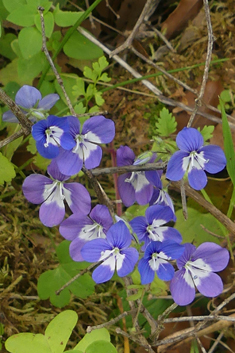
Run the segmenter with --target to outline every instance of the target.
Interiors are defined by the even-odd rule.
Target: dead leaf
[[[180,33],[187,25],[188,21],[192,20],[199,12],[203,4],[203,0],[181,0],[177,7],[168,17],[162,24],[161,31],[164,32],[166,31],[165,35],[167,39],[174,37]]]

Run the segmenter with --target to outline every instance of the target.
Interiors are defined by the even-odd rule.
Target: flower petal
[[[203,137],[199,131],[197,129],[193,128],[187,128],[185,127],[184,129],[179,132],[176,138],[176,142],[178,147],[183,151],[188,152],[196,151],[201,147],[203,146],[204,142]]]
[[[16,104],[28,109],[34,107],[38,101],[40,101],[42,98],[40,91],[38,90],[34,87],[27,85],[23,85],[16,94],[15,99]]]
[[[200,245],[199,245],[195,252],[193,254],[191,261],[195,261],[198,259],[202,259],[205,263],[209,265],[212,271],[216,272],[221,271],[228,265],[229,259],[229,254],[228,250],[212,242],[206,242]]]
[[[226,164],[226,159],[225,155],[223,151],[219,146],[213,145],[209,145],[205,146],[199,150],[204,152],[204,158],[209,161],[205,164],[205,165],[204,169],[208,172],[212,174],[213,174],[217,173],[225,168]]]
[[[131,243],[132,238],[129,230],[123,221],[119,221],[111,226],[108,231],[107,234],[107,240],[108,242],[113,248],[116,247],[120,249],[124,249],[128,247]]]
[[[2,116],[2,121],[4,122],[19,123],[19,121],[16,117],[12,112],[11,110],[4,112]]]
[[[149,207],[148,207],[146,211],[146,217],[148,224],[152,224],[154,220],[157,220],[159,226],[169,222],[170,221],[174,218],[174,215],[170,207],[161,205],[154,205]]]
[[[201,170],[194,168],[188,173],[188,178],[189,184],[192,188],[196,190],[200,190],[204,188],[206,186],[207,182],[207,177],[205,172],[201,169]]]
[[[78,238],[79,239],[74,239],[71,243],[69,249],[69,253],[71,257],[73,260],[78,262],[85,261],[81,253],[81,250],[86,243],[86,241],[82,240]]]
[[[138,270],[141,276],[141,284],[147,284],[151,283],[154,279],[155,273],[150,267],[147,259],[143,258],[139,261],[138,268]]]
[[[182,179],[187,169],[188,165],[187,163],[186,165],[184,158],[186,158],[190,155],[186,152],[182,151],[178,151],[173,154],[168,163],[167,168],[166,174],[166,178],[173,181],[177,181]]]
[[[59,187],[56,187],[56,188],[47,199],[41,206],[39,212],[39,216],[40,220],[44,225],[48,227],[52,227],[57,225],[61,223],[65,215],[65,208],[63,200],[60,193]]]
[[[115,126],[113,121],[109,119],[107,119],[103,116],[93,116],[85,122],[83,126],[82,133],[84,135],[86,135],[86,139],[92,142],[97,143],[108,143],[112,141],[115,135]]]
[[[96,222],[102,226],[106,233],[113,223],[113,220],[107,207],[107,206],[97,204],[92,210],[90,214],[90,217]]]
[[[190,273],[184,269],[178,271],[176,271],[174,276],[170,283],[170,288],[171,294],[176,304],[183,306],[189,304],[194,300],[195,296],[195,288]]]
[[[189,243],[185,243],[184,246],[184,251],[182,255],[178,260],[177,258],[177,265],[179,269],[183,269],[182,268],[186,263],[188,261],[191,259],[193,253],[195,252],[196,248],[195,246]]]
[[[43,98],[41,100],[38,105],[38,108],[40,108],[44,110],[48,110],[51,109],[60,98],[58,94],[52,93],[54,94],[49,94],[47,95]]]
[[[176,241],[169,240],[165,240],[167,241],[162,242],[161,250],[169,259],[173,259],[174,260],[179,258],[184,252],[184,245],[181,245],[175,242]]]
[[[82,184],[76,183],[65,183],[64,186],[64,193],[65,199],[68,205],[74,214],[75,213],[80,213],[84,215],[86,215],[90,212],[91,206],[91,200],[89,192],[86,189]]]
[[[24,181],[22,187],[23,193],[27,200],[32,203],[35,204],[39,204],[45,201],[44,190],[45,192],[45,186],[48,185],[52,185],[53,181],[47,177],[42,175],[36,174],[30,174]]]
[[[98,167],[102,158],[102,148],[99,146],[89,142],[85,141],[84,141],[82,149],[83,151],[83,155],[85,167],[88,169],[90,169]]]
[[[135,155],[133,151],[127,146],[120,146],[117,150],[116,154],[117,162],[117,166],[126,166],[131,165],[133,164],[135,159]]]
[[[174,274],[175,273],[174,268],[170,263],[164,262],[165,263],[160,263],[159,267],[157,271],[158,278],[164,281],[169,281],[173,278]]]
[[[138,175],[138,181],[136,187],[135,194],[137,203],[140,205],[147,205],[152,197],[153,191],[153,185],[149,184],[148,180],[143,176]]]
[[[136,200],[134,187],[133,187],[131,183],[124,181],[132,174],[130,173],[126,173],[119,176],[117,182],[118,186],[118,190],[123,203],[126,207],[128,207],[134,204],[135,200]]]
[[[71,241],[79,237],[79,234],[84,227],[88,224],[93,224],[92,220],[89,219],[89,217],[79,214],[73,214],[70,216],[61,223],[59,229],[60,234],[66,239]]]
[[[138,237],[141,242],[145,236],[148,236],[147,228],[148,224],[147,225],[146,218],[143,216],[139,216],[137,217],[136,217],[129,222],[133,230],[136,234]]]
[[[56,159],[52,160],[50,164],[47,169],[47,173],[54,179],[62,182],[70,178],[69,177],[69,176],[62,173],[61,173],[55,160]]]
[[[111,250],[112,248],[106,239],[101,238],[99,239],[94,239],[86,243],[81,250],[81,254],[85,261],[90,262],[96,262],[100,260],[102,253],[106,251],[107,250]]]
[[[56,158],[56,162],[61,173],[68,175],[73,175],[78,174],[80,170],[81,170],[83,165],[83,161],[79,156],[77,153],[73,153],[72,151],[68,151],[61,148],[60,147],[59,154]]]
[[[216,274],[212,272],[207,274],[209,275],[208,276],[203,278],[200,278],[199,283],[196,283],[196,286],[200,293],[207,297],[215,297],[222,293],[223,289],[223,283],[220,277]]]
[[[97,284],[102,283],[109,281],[112,277],[114,273],[115,269],[115,258],[113,255],[112,257],[105,261],[94,270],[92,276],[93,279]]]
[[[43,157],[47,159],[52,159],[58,156],[59,154],[59,146],[55,146],[55,145],[49,143],[49,144],[46,148],[45,144],[46,140],[45,139],[41,139],[43,140],[36,141],[36,147],[39,154]]]
[[[138,260],[139,256],[138,251],[134,248],[129,248],[122,251],[121,252],[122,255],[124,255],[124,259],[120,268],[118,261],[117,259],[117,272],[118,276],[123,277],[131,273],[134,269],[134,267]]]

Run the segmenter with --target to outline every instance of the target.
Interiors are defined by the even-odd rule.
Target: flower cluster
[[[88,169],[96,168],[100,163],[102,156],[101,144],[106,144],[112,141],[115,135],[114,122],[100,115],[91,117],[81,126],[79,120],[75,116],[59,117],[47,114],[48,110],[57,102],[58,95],[52,94],[42,98],[38,90],[29,86],[23,86],[16,95],[16,102],[33,122],[32,133],[38,152],[44,157],[52,160],[47,170],[49,177],[37,174],[28,175],[23,184],[23,192],[27,200],[35,204],[41,204],[39,211],[39,218],[44,225],[49,227],[60,225],[59,230],[62,236],[70,242],[70,255],[74,261],[95,262],[97,266],[92,275],[95,283],[102,283],[110,280],[116,271],[118,276],[122,277],[131,273],[138,262],[138,268],[143,285],[152,283],[156,274],[160,280],[170,281],[170,290],[173,298],[178,305],[186,305],[192,302],[195,296],[195,288],[205,296],[212,297],[219,295],[223,289],[223,282],[215,272],[223,270],[228,265],[229,255],[227,250],[216,244],[207,242],[196,247],[190,243],[182,244],[182,235],[171,225],[176,219],[173,203],[162,182],[163,170],[155,170],[127,172],[118,177],[117,186],[123,203],[127,208],[136,202],[141,205],[148,205],[144,216],[135,217],[128,223],[117,217],[116,224],[107,207],[99,204],[92,208],[90,195],[84,186],[77,182],[68,182],[69,178],[79,172],[83,166]],[[199,190],[204,188],[207,182],[206,172],[214,174],[222,170],[226,164],[226,159],[220,147],[211,145],[204,146],[203,136],[194,128],[185,128],[177,135],[176,142],[179,149],[169,160],[165,177],[171,181],[181,180],[187,174],[190,187]],[[136,166],[154,162],[157,158],[156,153],[148,152],[136,157],[133,151],[128,146],[122,146],[117,149],[117,166]],[[3,117],[4,121],[17,122],[11,112],[6,112]],[[64,220],[66,204],[73,213]],[[134,240],[142,245],[139,253],[133,244]],[[175,272],[176,264],[178,268]]]

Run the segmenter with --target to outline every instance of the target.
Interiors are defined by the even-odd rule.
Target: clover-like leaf
[[[56,292],[58,290],[65,284],[69,281],[82,270],[86,268],[89,264],[85,262],[76,262],[72,260],[69,254],[69,241],[63,241],[57,248],[56,252],[60,263],[56,269],[47,271],[42,274],[39,278],[38,283],[38,293],[39,297],[44,300],[50,297],[51,303],[57,307],[63,307],[69,303],[70,299],[70,294],[71,292],[78,297],[85,298],[90,295],[94,292],[94,282],[89,274],[85,274],[80,277],[63,290],[57,295]]]

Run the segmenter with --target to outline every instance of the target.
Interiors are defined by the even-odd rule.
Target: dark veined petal
[[[41,120],[32,126],[32,134],[33,138],[37,141],[42,141],[40,140],[45,139],[45,143],[46,141],[46,136],[45,132],[48,127],[47,121],[45,120]]]
[[[223,151],[219,146],[213,145],[207,145],[200,149],[202,150],[199,150],[204,152],[204,158],[209,161],[205,164],[205,165],[204,169],[208,172],[212,174],[217,173],[225,168],[226,164],[226,159],[225,155]]]
[[[179,258],[184,253],[184,249],[185,249],[184,245],[181,245],[174,241],[170,240],[165,240],[167,241],[162,242],[161,249],[162,252],[169,258],[174,260]]]
[[[28,109],[34,107],[37,102],[41,100],[42,97],[40,91],[38,90],[34,87],[27,85],[25,85],[20,88],[15,97],[15,100],[16,104]]]
[[[22,187],[23,193],[27,200],[32,203],[35,204],[39,204],[45,201],[46,198],[44,194],[45,188],[45,186],[52,185],[53,181],[47,177],[42,175],[36,174],[31,174],[30,176],[26,177],[26,178],[23,183]]]
[[[154,279],[155,273],[150,267],[147,259],[143,258],[139,261],[138,268],[138,270],[141,276],[141,284],[147,284],[151,283]]]
[[[85,141],[84,142],[82,147],[83,151],[83,155],[85,167],[88,169],[90,169],[98,167],[102,158],[102,148],[99,146],[95,144]]]
[[[80,170],[81,170],[83,165],[83,161],[79,156],[79,154],[71,152],[73,150],[69,151],[65,150],[61,148],[60,147],[59,154],[55,160],[61,173],[69,176],[73,175],[78,174]]]
[[[94,239],[86,243],[81,250],[81,254],[85,261],[90,262],[96,262],[100,260],[102,253],[106,251],[107,250],[112,250],[111,246],[110,245],[107,241],[106,239],[101,238],[99,239]]]
[[[212,271],[216,272],[221,271],[228,265],[229,259],[229,254],[228,250],[212,242],[206,242],[202,244],[198,246],[198,247],[195,251],[192,256],[192,261],[196,261],[198,259],[202,259],[206,264],[210,266],[211,270]]]
[[[135,159],[135,155],[133,151],[127,146],[120,146],[117,150],[116,154],[117,162],[117,166],[126,166],[131,165],[133,164]]]
[[[190,304],[194,299],[195,297],[195,287],[190,273],[184,269],[178,271],[176,271],[173,278],[170,283],[170,288],[171,294],[175,303],[182,306]]]
[[[86,241],[82,240],[79,238],[77,238],[72,241],[69,247],[69,253],[71,257],[73,260],[78,262],[85,261],[83,257],[82,256],[81,250],[86,243]]]
[[[137,185],[138,189],[136,190],[135,191],[136,200],[139,205],[144,205],[148,204],[152,197],[153,193],[153,185],[149,184],[145,184],[140,180],[139,179],[141,178],[138,178],[139,183]],[[145,177],[144,183],[148,182],[146,178]]]
[[[183,158],[187,158],[189,156],[188,152],[180,151],[178,151],[173,154],[168,163],[167,168],[166,174],[166,178],[173,181],[177,181],[182,179],[188,167],[189,163],[187,163],[183,162],[188,160]]]
[[[108,143],[112,141],[115,135],[115,126],[113,121],[109,119],[107,119],[103,116],[93,116],[84,123],[82,131],[82,134],[85,135],[87,140],[95,143]]]
[[[39,154],[43,157],[47,159],[51,159],[56,158],[59,154],[59,146],[56,146],[52,144],[49,144],[46,148],[45,145],[46,140],[44,139],[40,140],[42,141],[36,141],[36,147]]]
[[[120,249],[126,249],[131,243],[132,238],[129,230],[123,221],[119,221],[111,226],[108,231],[107,234],[107,240],[110,245],[110,246],[119,248]]]
[[[205,172],[201,169],[201,170],[194,168],[188,173],[188,178],[189,184],[192,188],[196,190],[200,190],[204,188],[206,186],[207,182],[207,177]]]
[[[75,139],[76,135],[79,135],[80,133],[80,122],[78,118],[73,116],[68,116],[70,117],[67,117],[70,128],[70,132],[71,134]]]
[[[43,98],[41,100],[38,105],[38,109],[39,108],[46,110],[47,110],[51,109],[60,98],[58,94],[52,93],[54,94],[49,94],[47,95]]]
[[[126,276],[131,273],[134,269],[136,263],[137,263],[139,256],[138,251],[134,248],[129,248],[122,251],[121,252],[122,255],[124,255],[124,259],[120,267],[119,264],[118,259],[117,262],[117,272],[118,276],[122,277]]]
[[[92,276],[93,279],[97,284],[102,283],[109,281],[112,277],[114,273],[115,269],[115,257],[113,256],[109,258],[109,259],[105,261],[94,270]]]
[[[176,138],[176,143],[180,150],[187,152],[197,151],[199,149],[203,146],[204,142],[203,136],[201,134],[197,129],[193,128],[187,128],[185,127],[179,132]]]

